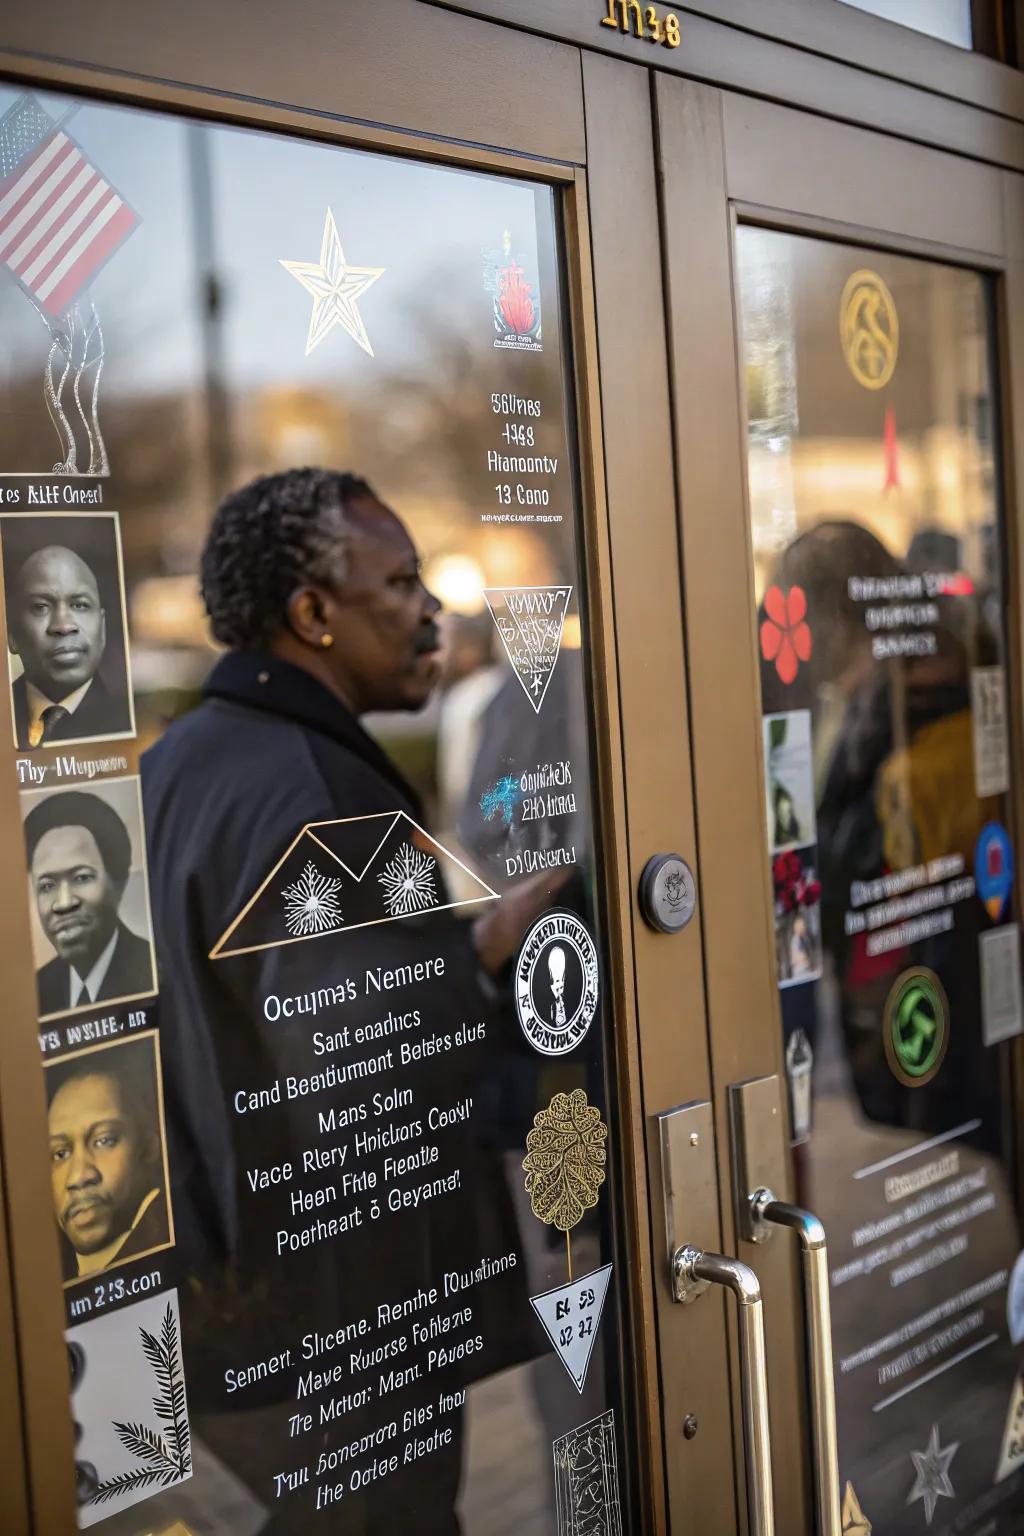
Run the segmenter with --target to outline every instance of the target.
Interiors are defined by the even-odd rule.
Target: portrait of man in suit
[[[48,1112],[52,1193],[55,1217],[62,1236],[62,1259],[65,1283],[81,1279],[168,1245],[172,1241],[155,1035],[144,1036],[83,1052],[47,1068]]]
[[[119,585],[107,568],[116,564],[116,527],[109,516],[82,519],[78,529],[65,518],[5,519],[4,531],[8,642],[12,671],[11,693],[16,744],[23,751],[62,742],[79,742],[129,735],[133,728],[125,667]]]
[[[130,930],[120,913],[132,865],[131,837],[123,819],[107,800],[94,793],[72,790],[49,794],[37,801],[25,818],[24,830],[31,885],[40,927],[56,954],[36,971],[40,1018],[155,991],[151,942]]]

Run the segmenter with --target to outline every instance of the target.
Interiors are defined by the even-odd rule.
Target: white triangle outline
[[[530,1302],[556,1354],[579,1393],[582,1394],[597,1338],[608,1292],[613,1265],[610,1263],[595,1270],[530,1298]],[[537,1304],[570,1287],[577,1287],[599,1275],[606,1276],[603,1292],[597,1310],[593,1330],[589,1337],[589,1344],[583,1366],[582,1379],[577,1381],[561,1351],[556,1338]]]
[[[430,914],[480,902],[500,899],[500,895],[437,840],[403,811],[398,811],[307,823],[298,832],[256,891],[214,945],[209,954],[211,960],[238,956],[353,931],[363,928]],[[429,908],[424,912],[395,915],[328,929],[319,934],[301,935],[236,949],[224,949],[226,943],[273,881],[279,871],[296,847],[308,834],[322,851],[357,883],[361,883],[371,869],[383,846],[399,821],[407,822],[446,858],[452,861],[487,893]],[[361,873],[357,873],[337,854],[315,835],[315,829],[349,824],[371,820],[388,820],[388,826]]]
[[[572,586],[568,584],[554,584],[481,589],[487,606],[513,670],[528,700],[538,716],[549,686],[560,654],[565,619],[572,596]],[[567,594],[560,618],[558,636],[552,655],[552,662],[539,697],[531,695],[515,664],[491,601],[491,593],[504,597],[511,592],[563,592]],[[510,617],[516,622],[515,615],[510,613]]]

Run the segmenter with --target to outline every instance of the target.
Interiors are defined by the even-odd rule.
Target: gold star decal
[[[372,357],[374,353],[356,302],[383,274],[385,269],[350,265],[346,261],[332,211],[328,207],[325,220],[319,262],[303,262],[281,260],[280,264],[311,294],[313,301],[305,351],[307,357],[337,324]]]

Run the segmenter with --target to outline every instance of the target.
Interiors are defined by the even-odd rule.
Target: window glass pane
[[[545,1532],[592,1518],[629,1526],[628,1406],[622,1391],[617,1193],[586,708],[587,624],[557,199],[547,185],[8,88],[0,96],[0,538],[9,639],[10,769],[21,789],[56,1226],[64,1270],[81,1523],[129,1536],[155,1531],[290,1532]],[[207,549],[202,582],[225,658],[205,615],[198,573],[214,506],[261,475],[275,477],[235,498]],[[361,485],[301,470],[310,464],[359,474]]]
[[[972,48],[971,0],[842,0],[847,4],[967,49]]]
[[[1009,1040],[1024,1028],[1006,715],[1003,533],[995,439],[990,290],[982,276],[952,267],[745,227],[737,244],[748,398],[750,516],[760,647],[767,830],[774,890],[776,953],[797,1199],[821,1217],[828,1232],[841,1467],[849,1528],[911,1534],[926,1528],[1007,1533],[1017,1528],[1022,1312],[1019,1220],[1012,1193],[1013,1127],[1008,1110]]]

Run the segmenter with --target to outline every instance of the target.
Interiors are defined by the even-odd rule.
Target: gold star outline
[[[280,260],[280,264],[309,292],[313,300],[305,351],[307,356],[336,326],[340,326],[371,358],[374,353],[356,301],[382,276],[386,269],[351,265],[346,260],[332,211],[328,206],[324,225],[319,262],[305,262]]]

